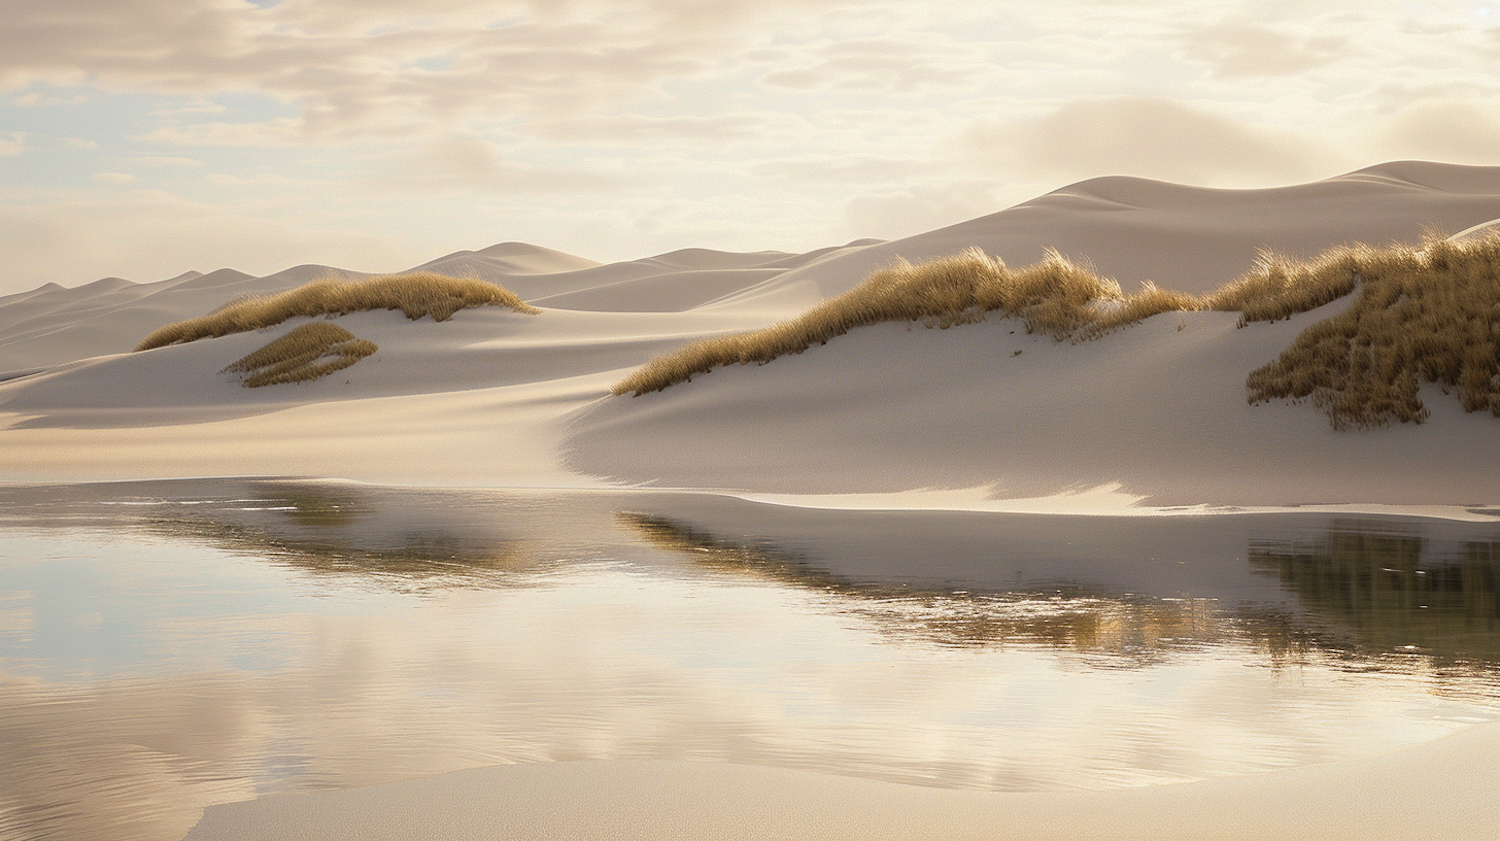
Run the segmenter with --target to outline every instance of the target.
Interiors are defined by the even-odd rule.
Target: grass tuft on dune
[[[1355,245],[1336,248],[1306,262],[1265,254],[1246,275],[1203,296],[1146,285],[1138,293],[1124,296],[1118,284],[1051,251],[1038,263],[1016,270],[976,249],[916,265],[904,261],[875,273],[859,286],[816,306],[796,318],[756,331],[702,340],[654,359],[614,386],[611,393],[640,395],[667,388],[724,365],[761,363],[802,351],[859,327],[889,321],[922,321],[938,327],[977,321],[992,311],[1023,320],[1029,333],[1047,333],[1059,340],[1088,340],[1164,312],[1214,310],[1241,313],[1240,324],[1277,320],[1315,309],[1359,290],[1360,295],[1346,312],[1309,327],[1278,360],[1250,374],[1247,384],[1249,402],[1309,398],[1329,415],[1334,428],[1383,426],[1393,419],[1420,423],[1428,415],[1417,394],[1420,381],[1456,390],[1467,411],[1488,409],[1500,418],[1500,234],[1457,242],[1430,235],[1420,247]]]
[[[425,271],[356,281],[320,280],[281,293],[236,301],[208,315],[167,325],[151,333],[136,347],[137,351],[271,327],[293,318],[342,315],[360,311],[399,310],[413,321],[429,315],[436,321],[445,321],[462,308],[484,306],[502,306],[527,314],[539,314],[506,288],[480,280],[456,278]]]
[[[1308,398],[1326,413],[1335,429],[1383,427],[1394,421],[1422,423],[1430,414],[1418,395],[1421,383],[1432,383],[1456,394],[1467,412],[1488,411],[1500,418],[1500,235],[1460,242],[1431,238],[1422,249],[1385,249],[1351,256],[1341,269],[1360,279],[1361,293],[1348,310],[1308,327],[1275,361],[1251,373],[1247,380],[1250,402]]]
[[[1249,320],[1269,320],[1314,308],[1354,289],[1352,281],[1342,285],[1326,282],[1320,272],[1317,283],[1302,277],[1300,267],[1267,255],[1250,274],[1204,297],[1160,288],[1148,282],[1138,294],[1124,295],[1118,283],[1049,249],[1043,261],[1017,270],[973,247],[961,253],[914,265],[904,260],[876,272],[857,287],[817,305],[799,317],[760,330],[703,340],[652,360],[611,389],[615,394],[655,392],[726,364],[764,363],[784,355],[798,353],[858,327],[891,321],[924,321],[939,328],[979,320],[992,311],[1023,320],[1029,333],[1047,333],[1058,339],[1088,339],[1163,312],[1210,309],[1243,310]]]
[[[372,342],[358,338],[345,328],[326,321],[318,321],[299,326],[225,368],[220,373],[242,373],[242,385],[253,388],[285,383],[311,381],[348,367],[377,351],[378,347]]]
[[[1098,316],[1095,302],[1123,300],[1118,284],[1068,261],[1055,251],[1035,265],[1015,271],[975,247],[960,254],[916,265],[904,261],[875,273],[857,287],[813,307],[801,316],[760,330],[702,340],[656,358],[613,387],[614,395],[658,391],[725,364],[766,363],[784,355],[798,353],[859,327],[890,321],[927,320],[941,327],[981,319],[986,312],[996,310],[1025,319],[1028,331],[1051,333],[1063,339]]]

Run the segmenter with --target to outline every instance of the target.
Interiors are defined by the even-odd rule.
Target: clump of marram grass
[[[295,317],[337,316],[359,311],[400,310],[413,321],[429,315],[436,321],[445,321],[462,308],[484,306],[502,306],[527,314],[539,314],[506,288],[480,280],[449,277],[427,271],[355,281],[318,280],[284,292],[232,302],[208,315],[167,325],[151,333],[136,347],[137,351],[271,327]]]
[[[311,381],[348,367],[379,350],[373,342],[357,338],[347,329],[326,321],[317,321],[298,326],[282,336],[224,368],[221,373],[241,373],[244,387],[260,387],[276,384]]]
[[[613,395],[655,392],[726,364],[762,363],[821,344],[856,327],[888,321],[920,320],[941,327],[979,320],[992,311],[1024,320],[1027,332],[1083,341],[1164,312],[1210,310],[1241,312],[1240,325],[1282,319],[1317,308],[1360,290],[1350,309],[1307,328],[1278,360],[1248,375],[1247,390],[1251,404],[1278,398],[1310,399],[1327,413],[1334,428],[1386,426],[1392,419],[1420,423],[1429,415],[1417,395],[1421,381],[1455,390],[1467,411],[1489,410],[1500,418],[1500,234],[1455,242],[1430,234],[1421,247],[1356,245],[1333,248],[1311,261],[1296,261],[1264,252],[1251,272],[1203,296],[1158,288],[1148,282],[1135,295],[1122,295],[1119,285],[1050,251],[1042,262],[1015,271],[976,249],[918,265],[903,262],[875,273],[858,287],[819,304],[797,318],[756,331],[702,340],[654,359],[612,388]]]
[[[1205,309],[1209,306],[1202,298],[1186,293],[1160,289],[1148,282],[1136,295],[1124,296],[1118,283],[1049,249],[1042,261],[1017,270],[973,247],[961,253],[914,265],[904,260],[876,272],[859,286],[815,306],[799,317],[756,331],[702,340],[656,358],[613,387],[612,394],[655,392],[726,364],[766,363],[780,356],[800,352],[858,327],[889,321],[919,320],[941,327],[980,320],[989,311],[1023,319],[1028,333],[1047,333],[1058,339],[1087,339],[1165,311]]]
[[[1095,302],[1124,300],[1119,285],[1050,251],[1042,262],[1016,271],[974,247],[959,254],[916,265],[903,261],[874,273],[859,286],[819,304],[798,317],[756,331],[702,340],[652,360],[612,388],[613,394],[654,392],[726,364],[764,363],[784,355],[801,352],[855,328],[890,321],[927,320],[941,327],[981,319],[984,313],[997,310],[1024,319],[1029,332],[1045,332],[1064,339],[1101,316]]]
[[[1466,412],[1487,410],[1500,418],[1500,235],[1455,242],[1429,236],[1422,249],[1402,248],[1371,250],[1350,257],[1345,269],[1360,281],[1362,290],[1350,308],[1308,328],[1275,361],[1251,373],[1246,381],[1250,402],[1309,398],[1328,415],[1334,428],[1379,428],[1395,421],[1421,423],[1430,415],[1419,396],[1420,383],[1429,382],[1456,393]]]

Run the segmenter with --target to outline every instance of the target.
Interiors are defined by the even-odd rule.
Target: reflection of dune
[[[1280,613],[1257,612],[1241,616],[1228,615],[1213,599],[1132,597],[1103,594],[1079,587],[984,593],[854,582],[829,573],[808,560],[765,546],[738,545],[661,516],[627,512],[616,514],[617,520],[658,547],[687,555],[696,567],[741,577],[751,577],[828,593],[837,612],[861,617],[893,639],[955,647],[972,647],[1035,644],[1081,653],[1119,656],[1125,665],[1146,665],[1170,650],[1248,639],[1257,642],[1278,662],[1306,651],[1308,636]]]
[[[95,547],[108,581],[87,609],[138,617],[128,630],[167,652],[103,677],[31,679],[24,660],[0,663],[0,744],[17,747],[0,762],[0,838],[159,839],[178,837],[201,806],[276,792],[365,785],[499,763],[638,758],[707,760],[822,771],[931,785],[1000,789],[1108,787],[1258,771],[1381,753],[1454,729],[1424,673],[1378,674],[1382,663],[1334,647],[1291,612],[1241,609],[1234,589],[1210,590],[1222,599],[1156,597],[1204,585],[1177,576],[1180,546],[1246,578],[1245,537],[1294,521],[1300,535],[1331,520],[1195,517],[1154,521],[880,512],[816,512],[687,495],[628,494],[629,503],[663,514],[617,513],[623,495],[422,491],[299,482],[223,481],[0,490],[0,522],[12,537],[52,525]],[[946,588],[947,573],[902,577],[937,556],[993,575]],[[1132,585],[1098,573],[1160,559],[1166,565]],[[1048,575],[1023,582],[995,559],[1022,555]],[[1035,550],[1067,541],[1090,564],[1074,564]],[[114,536],[133,532],[157,537],[127,553]],[[1423,534],[1476,535],[1474,527],[1426,525]],[[60,585],[50,595],[51,610],[76,610]],[[193,599],[213,587],[213,604],[184,608],[172,599]],[[826,538],[822,543],[798,538],[800,525]],[[364,584],[422,593],[393,597]],[[41,618],[50,600],[26,596]]]
[[[1362,648],[1374,652],[1416,650],[1444,661],[1476,661],[1489,664],[1500,664],[1500,543],[1465,542],[1455,558],[1432,558],[1420,537],[1388,533],[1363,533],[1354,523],[1332,528],[1325,538],[1312,545],[1251,544],[1250,565],[1276,577],[1312,612],[1353,630]]]
[[[339,541],[335,536],[326,539],[285,536],[251,526],[222,522],[205,517],[158,521],[154,530],[174,538],[194,540],[228,551],[251,554],[314,573],[358,576],[374,580],[387,579],[394,586],[458,586],[467,581],[494,581],[493,573],[513,569],[524,564],[526,556],[517,546],[483,545],[442,535],[409,534],[402,545],[384,548],[363,548]]]
[[[386,583],[397,588],[459,586],[475,582],[500,583],[495,575],[533,564],[522,543],[487,534],[415,526],[393,530],[364,529],[379,508],[357,493],[314,485],[301,485],[279,492],[273,487],[259,506],[239,509],[225,505],[206,512],[186,508],[168,517],[154,517],[143,524],[146,531],[204,543],[227,551],[250,554],[316,574],[358,577]]]
[[[108,529],[162,536],[177,542],[197,543],[319,575],[376,581],[395,588],[514,584],[513,572],[536,567],[542,561],[532,544],[548,535],[536,516],[508,518],[514,499],[416,490],[371,488],[348,484],[275,480],[180,481],[68,486],[0,493],[0,506],[12,521],[53,529]]]

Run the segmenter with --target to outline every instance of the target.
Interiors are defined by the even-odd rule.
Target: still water
[[[718,498],[646,493],[535,493],[405,490],[300,482],[204,481],[0,489],[0,839],[181,839],[207,805],[277,792],[357,786],[494,764],[620,758],[734,761],[955,788],[1046,790],[1164,784],[1380,754],[1500,717],[1500,524],[1302,514],[1156,518],[807,511]]]

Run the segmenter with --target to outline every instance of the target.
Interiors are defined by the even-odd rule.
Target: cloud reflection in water
[[[1280,566],[1391,563],[1350,541],[1268,538],[1252,546],[1240,533],[1198,551],[1225,568],[1224,590],[1121,593],[1084,574],[1034,587],[983,583],[1005,554],[977,556],[965,585],[860,571],[866,543],[813,544],[776,525],[797,516],[734,501],[697,501],[661,495],[455,493],[264,481],[0,491],[0,588],[13,621],[0,625],[0,739],[9,761],[0,766],[0,837],[180,838],[203,805],[275,791],[352,786],[500,763],[619,758],[697,759],[774,765],[940,786],[1009,789],[1092,788],[1176,781],[1369,755],[1440,735],[1496,713],[1492,660],[1467,642],[1468,659],[1388,651],[1394,612],[1353,621],[1304,593],[1308,572],[1279,577],[1288,599],[1259,605],[1234,596]],[[1493,592],[1424,561],[1413,566],[1463,586],[1424,610],[1493,604]],[[1001,548],[1057,521],[964,519]],[[97,659],[106,630],[135,642],[112,660]],[[895,518],[863,518],[850,529],[909,529]],[[818,533],[838,533],[841,514],[828,513]],[[1127,555],[1099,559],[1101,580]],[[100,621],[80,632],[75,618],[86,614]],[[932,546],[951,560],[958,544]]]

